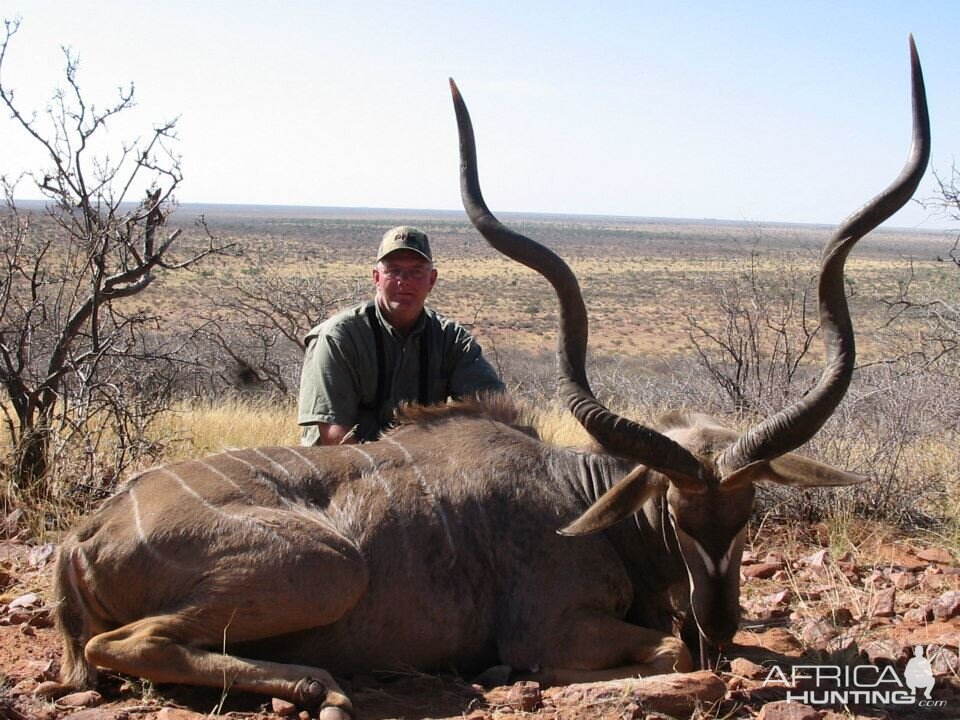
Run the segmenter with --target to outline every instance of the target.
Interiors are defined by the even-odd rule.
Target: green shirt
[[[464,327],[426,308],[408,337],[404,338],[385,320],[373,300],[341,312],[312,329],[305,338],[306,349],[300,388],[298,424],[302,426],[301,445],[314,445],[320,440],[317,422],[352,427],[360,425],[360,437],[370,437],[372,432],[386,427],[392,421],[397,404],[403,400],[416,402],[419,396],[420,372],[420,345],[426,323],[430,323],[429,342],[428,403],[437,403],[485,390],[504,391],[504,385],[493,368],[483,356],[479,345]],[[382,332],[386,373],[390,375],[389,392],[378,412],[372,407],[376,398],[378,369],[376,341],[365,310],[373,303]]]

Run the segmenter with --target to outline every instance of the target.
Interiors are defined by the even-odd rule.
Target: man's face
[[[420,315],[426,299],[436,282],[437,272],[423,256],[410,250],[398,250],[391,253],[378,262],[373,271],[373,277],[380,306],[389,321],[400,329],[406,330]]]

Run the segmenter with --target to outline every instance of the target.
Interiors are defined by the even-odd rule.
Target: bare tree
[[[172,150],[177,120],[162,123],[135,141],[121,144],[111,155],[94,155],[93,146],[106,140],[106,123],[135,106],[133,86],[120,90],[115,102],[101,107],[87,102],[78,82],[78,58],[64,48],[66,88],[57,90],[44,113],[26,112],[15,102],[15,92],[3,76],[4,61],[20,20],[7,21],[0,49],[0,100],[13,121],[42,152],[46,166],[34,173],[0,178],[5,200],[0,227],[2,262],[0,266],[0,380],[10,400],[1,407],[13,448],[8,462],[14,490],[38,484],[50,468],[51,450],[81,433],[88,452],[104,437],[86,431],[111,424],[119,457],[126,457],[135,428],[151,415],[144,408],[163,394],[163,375],[170,370],[168,350],[153,332],[155,320],[147,309],[130,302],[150,286],[161,270],[173,271],[189,267],[208,255],[225,250],[207,233],[203,246],[182,259],[172,257],[179,232],[163,232],[166,219],[174,208],[174,192],[182,179],[180,159]],[[36,215],[22,211],[13,198],[23,184],[31,185],[45,200],[44,209]]]
[[[296,393],[303,359],[304,337],[311,328],[344,306],[358,302],[369,290],[357,283],[335,282],[322,277],[289,275],[278,271],[258,269],[253,276],[222,281],[202,291],[208,308],[200,313],[195,329],[198,343],[197,354],[207,358],[205,365],[214,390],[224,388],[268,390],[286,396]]]
[[[748,250],[747,267],[728,282],[708,289],[709,300],[704,304],[717,314],[715,319],[687,316],[688,334],[696,350],[698,363],[727,398],[735,412],[766,413],[772,407],[779,407],[798,390],[795,386],[802,376],[803,364],[809,353],[819,325],[813,305],[815,298],[815,277],[805,274],[799,264],[786,260],[769,269],[761,269],[762,256],[756,244]]]

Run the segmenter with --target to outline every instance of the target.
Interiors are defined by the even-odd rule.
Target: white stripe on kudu
[[[382,439],[395,446],[402,452],[425,496],[429,498],[431,506],[438,515],[443,526],[448,546],[453,556],[450,565],[456,564],[456,549],[449,523],[446,513],[436,494],[430,486],[410,452],[394,438],[387,436]]]

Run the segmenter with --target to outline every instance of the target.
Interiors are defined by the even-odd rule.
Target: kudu
[[[589,452],[553,447],[513,427],[515,412],[505,398],[407,410],[407,420],[378,442],[359,446],[241,449],[150,470],[133,479],[64,541],[56,565],[57,621],[64,640],[63,682],[76,687],[92,684],[98,666],[160,682],[228,687],[321,705],[321,718],[344,718],[353,708],[330,674],[416,668],[473,670],[506,664],[522,675],[554,684],[691,669],[691,653],[672,633],[677,595],[689,598],[687,627],[718,647],[730,641],[739,623],[739,565],[757,481],[809,486],[853,484],[863,478],[790,453],[816,433],[844,396],[854,363],[854,339],[843,287],[843,262],[856,241],[900,208],[912,196],[929,158],[929,128],[920,67],[912,43],[914,145],[905,168],[894,184],[844,222],[824,251],[819,287],[820,314],[828,352],[823,376],[808,396],[740,436],[704,416],[676,414],[656,431],[609,412],[590,393],[584,370],[588,320],[577,283],[568,266],[548,249],[503,227],[488,211],[480,195],[471,123],[456,87],[452,88],[460,135],[462,192],[470,220],[496,249],[544,274],[561,299],[559,346],[562,391],[571,410],[604,450]]]

